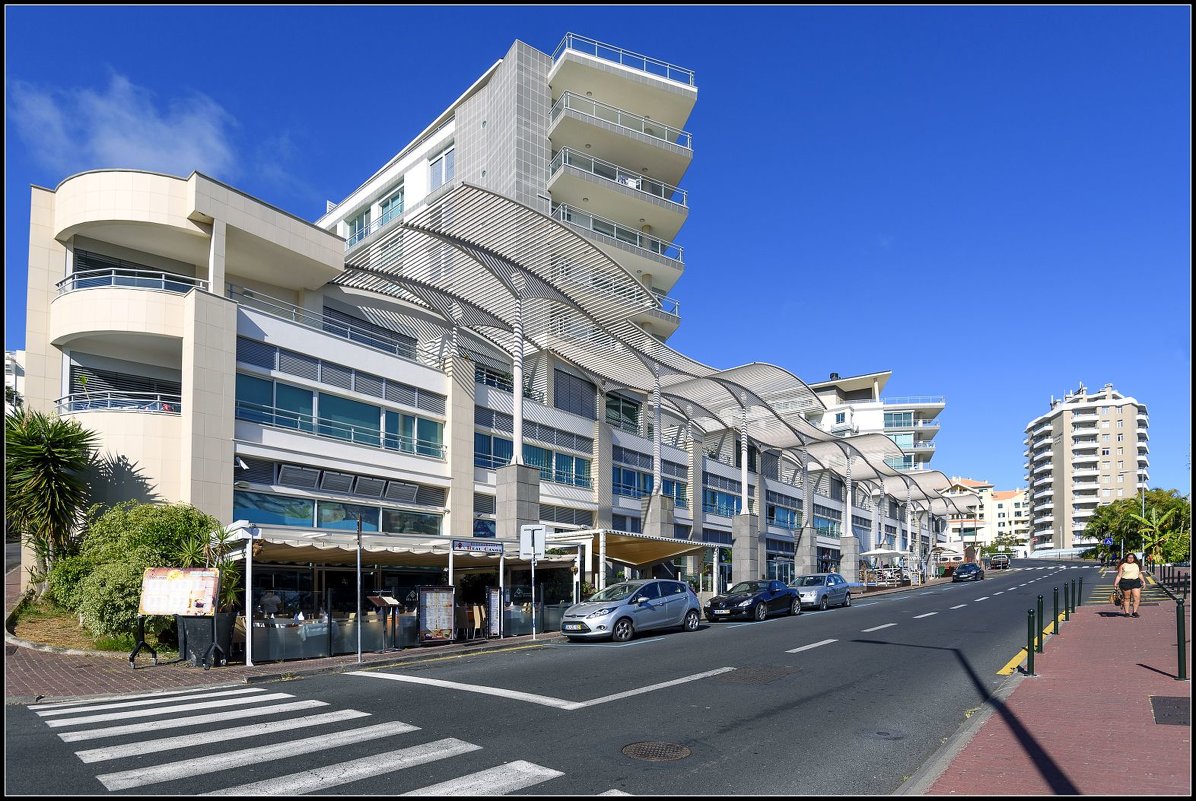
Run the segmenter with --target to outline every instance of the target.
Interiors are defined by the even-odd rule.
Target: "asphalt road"
[[[137,698],[138,706],[83,710],[95,701],[38,710],[9,706],[6,724],[6,790],[11,793],[199,793],[217,791],[274,795],[308,791],[343,794],[397,794],[419,790],[444,795],[494,790],[526,794],[890,794],[919,769],[1005,678],[996,674],[1026,642],[1026,612],[1042,593],[1049,619],[1053,589],[1083,575],[1086,594],[1096,586],[1098,570],[1019,559],[1012,571],[989,572],[985,580],[857,600],[852,607],[746,623],[704,624],[700,632],[645,635],[625,644],[567,642],[430,660],[413,665],[232,689],[250,692],[191,701],[229,705],[195,710],[159,711],[182,701]],[[163,722],[191,715],[213,715],[212,721],[165,729]],[[331,713],[345,718],[302,722],[287,730],[286,720]],[[274,712],[264,707],[306,701],[323,706]],[[97,728],[140,724],[147,730],[85,734]],[[259,701],[278,692],[292,697]]]

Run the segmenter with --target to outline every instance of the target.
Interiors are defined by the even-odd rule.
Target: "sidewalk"
[[[1036,656],[1034,677],[1015,674],[895,795],[1082,795],[1086,794],[1191,795],[1190,681],[1176,681],[1177,664],[1175,603],[1154,587],[1144,592],[1141,615],[1137,620],[1112,615],[1116,610],[1104,600],[1112,580],[1091,570],[1085,574],[1088,604],[1079,607]],[[20,642],[6,633],[5,702],[15,704],[267,681],[357,668],[356,655],[249,666],[231,665],[204,671],[185,662],[154,666],[146,656],[138,656],[138,670],[130,670],[126,653],[50,652]],[[386,665],[532,645],[528,636],[378,654],[363,654],[363,665]],[[1184,725],[1157,723],[1151,697],[1181,712]],[[927,584],[867,592],[867,596],[920,590],[951,579],[931,579]],[[15,572],[6,574],[6,614],[17,597]],[[1190,607],[1184,606],[1188,672],[1191,676]],[[537,635],[537,642],[560,640],[558,632]]]
[[[1155,586],[1145,589],[1139,619],[1127,618],[1105,600],[1113,582],[1106,575],[1086,594],[1089,603],[1078,608],[1060,627],[1058,636],[1048,636],[1035,661],[1035,676],[1016,675],[897,793],[915,795],[1191,795],[1191,682],[1176,680],[1178,666],[1176,604]],[[1187,676],[1191,676],[1191,603],[1184,606]],[[1181,713],[1182,726],[1156,721],[1155,705]]]

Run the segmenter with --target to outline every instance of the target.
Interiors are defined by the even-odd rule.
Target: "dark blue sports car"
[[[779,581],[760,580],[739,582],[730,588],[726,593],[709,599],[704,606],[704,614],[707,620],[712,621],[736,618],[744,618],[763,621],[769,614],[779,612],[795,615],[801,614],[801,602],[796,590]]]

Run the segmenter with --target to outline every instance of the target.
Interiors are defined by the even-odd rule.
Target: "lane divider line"
[[[786,651],[786,653],[797,653],[819,647],[836,642],[836,639],[828,639]]]
[[[890,623],[862,630],[862,633],[869,633],[897,625],[896,623]]]

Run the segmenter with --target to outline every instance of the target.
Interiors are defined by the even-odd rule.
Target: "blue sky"
[[[947,401],[932,467],[1011,488],[1023,485],[1024,426],[1066,391],[1109,384],[1149,405],[1151,485],[1190,492],[1191,430],[1191,23],[1189,7],[318,7],[5,7],[6,349],[23,348],[30,184],[52,187],[76,171],[110,167],[151,169],[184,176],[197,169],[292,213],[313,220],[379,168],[519,39],[550,53],[569,31],[695,70],[699,99],[688,124],[696,156],[681,186],[689,191],[691,214],[677,241],[686,248],[687,271],[671,294],[681,302],[682,325],[669,344],[716,368],[762,360],[784,366],[807,382],[891,369],[887,396],[942,395]]]

